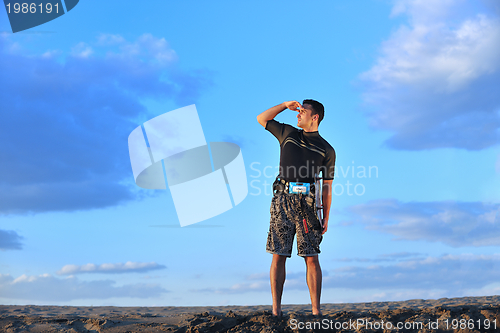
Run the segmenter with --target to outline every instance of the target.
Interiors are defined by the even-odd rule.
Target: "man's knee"
[[[287,258],[287,256],[280,255],[276,254],[273,254],[273,261],[272,259],[273,264],[277,265],[281,265],[284,264]]]
[[[314,255],[316,256],[306,256],[304,257],[306,265],[310,265],[319,266],[319,262],[318,255]]]
[[[287,258],[287,256],[275,254],[273,254],[273,261],[282,261],[284,262]]]

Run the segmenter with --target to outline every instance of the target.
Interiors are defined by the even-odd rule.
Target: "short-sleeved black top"
[[[321,171],[323,172],[323,179],[330,180],[334,178],[334,172],[336,156],[335,151],[329,143],[319,135],[318,131],[312,132],[306,132],[290,125],[277,122],[274,119],[267,122],[266,129],[274,135],[278,140],[280,144],[280,164],[279,177],[287,181],[298,182],[306,182],[310,183],[314,182],[314,176]]]

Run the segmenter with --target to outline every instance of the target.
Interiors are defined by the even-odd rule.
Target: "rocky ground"
[[[109,307],[29,306],[0,306],[0,332],[177,332],[181,333],[210,332],[376,332],[500,332],[500,296],[490,296],[432,300],[411,300],[403,302],[385,302],[342,304],[323,304],[323,316],[317,318],[311,314],[308,305],[289,305],[284,307],[284,314],[282,318],[273,317],[268,306],[230,307]]]

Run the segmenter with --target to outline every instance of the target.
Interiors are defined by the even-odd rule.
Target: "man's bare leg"
[[[322,273],[319,261],[317,255],[314,256],[308,256],[304,257],[306,262],[307,270],[306,276],[307,284],[309,289],[312,306],[312,311],[313,315],[321,315],[320,305],[320,301],[322,282]]]
[[[273,302],[272,311],[273,315],[277,316],[281,315],[281,302],[283,290],[284,283],[286,277],[285,264],[287,257],[281,255],[273,254],[272,264],[270,270],[270,279],[272,296]]]

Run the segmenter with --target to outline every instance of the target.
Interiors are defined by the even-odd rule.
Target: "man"
[[[327,232],[331,199],[331,187],[333,179],[336,154],[330,144],[319,135],[318,127],[324,115],[324,108],[322,104],[314,100],[304,100],[302,105],[296,101],[289,101],[275,106],[261,113],[257,118],[258,122],[274,135],[280,142],[280,171],[273,187],[274,194],[271,205],[271,219],[267,242],[266,251],[273,254],[270,272],[270,279],[273,302],[272,313],[276,316],[282,316],[281,301],[286,272],[285,267],[286,258],[291,256],[294,235],[297,234],[298,255],[304,257],[307,269],[306,278],[310,294],[313,315],[321,315],[320,302],[322,279],[322,273],[318,258],[319,248],[323,233]],[[314,188],[315,177],[321,170],[323,178],[322,198],[323,220],[319,221],[316,211]],[[275,116],[287,109],[297,111],[297,125],[300,129],[274,121]]]

